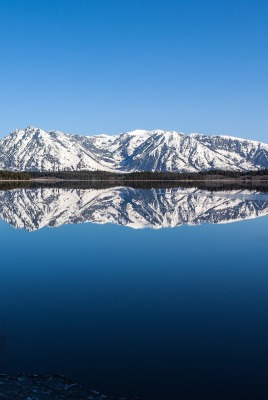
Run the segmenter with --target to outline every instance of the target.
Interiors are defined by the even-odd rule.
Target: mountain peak
[[[23,131],[27,133],[33,133],[43,131],[43,130],[37,127],[33,126],[27,126],[27,127],[21,130],[22,131]]]
[[[141,135],[148,134],[149,132],[150,131],[139,129],[135,129],[137,130],[130,131],[125,133],[125,134],[132,135],[138,135],[136,136]]]

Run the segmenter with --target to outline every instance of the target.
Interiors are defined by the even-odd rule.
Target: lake
[[[194,187],[142,189],[124,187],[93,189],[43,187],[39,188],[22,188],[0,191],[1,266],[0,271],[0,333],[5,345],[0,358],[0,372],[14,375],[20,372],[39,374],[62,374],[88,388],[92,388],[108,395],[136,395],[143,400],[184,399],[250,399],[259,400],[268,398],[268,194],[254,190],[204,190]]]

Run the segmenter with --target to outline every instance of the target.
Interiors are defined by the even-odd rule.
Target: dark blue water
[[[44,374],[61,373],[89,388],[93,388],[107,394],[137,394],[142,399],[268,399],[268,216],[228,224],[207,224],[158,229],[135,229],[111,224],[100,225],[89,223],[46,228],[32,232],[17,229],[4,222],[0,222],[1,248],[0,289],[0,326],[7,341],[5,351],[0,357],[1,372],[11,374],[22,372]]]

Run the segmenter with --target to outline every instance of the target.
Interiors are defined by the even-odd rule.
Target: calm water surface
[[[89,388],[93,388],[107,394],[137,394],[142,399],[268,399],[268,195],[244,192],[212,193],[186,189],[159,190],[137,190],[126,188],[99,191],[51,189],[22,189],[0,192],[0,224],[1,246],[0,290],[0,331],[6,340],[6,349],[0,356],[0,372],[11,374],[22,372],[44,374],[61,373]]]

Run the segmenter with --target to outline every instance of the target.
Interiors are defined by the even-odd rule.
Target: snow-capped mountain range
[[[29,171],[100,170],[118,172],[145,171],[166,171],[193,172],[213,169],[236,170],[252,170],[264,168],[268,168],[268,145],[260,142],[225,136],[208,136],[197,134],[186,135],[173,131],[165,131],[159,130],[149,131],[141,130],[113,135],[84,136],[64,134],[58,131],[51,131],[47,132],[34,127],[29,127],[22,130],[16,130],[0,140],[0,169],[18,171]]]
[[[20,189],[0,191],[0,219],[6,222],[15,228],[33,231],[46,227],[57,227],[67,224],[76,224],[88,222],[100,224],[112,223],[137,229],[146,228],[152,228],[157,229],[175,227],[183,225],[198,225],[204,223],[228,223],[268,215],[268,195],[255,194],[239,191],[211,193],[194,188],[162,189],[136,189],[125,187],[106,189],[72,189],[50,188]]]

